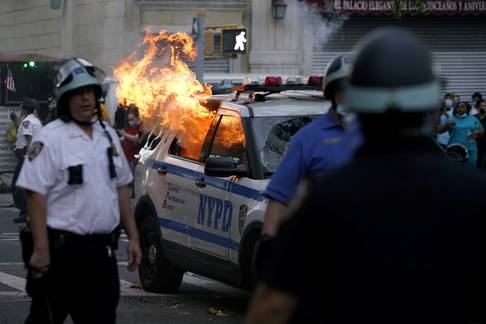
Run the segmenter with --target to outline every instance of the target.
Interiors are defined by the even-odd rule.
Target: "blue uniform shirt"
[[[323,116],[313,121],[298,131],[294,136],[291,141],[287,152],[273,176],[265,191],[265,196],[284,204],[289,203],[295,191],[300,180],[304,177],[310,177],[314,178],[324,174],[344,164],[349,161],[359,144],[358,134],[345,134],[344,130],[337,122],[332,114],[328,113]]]

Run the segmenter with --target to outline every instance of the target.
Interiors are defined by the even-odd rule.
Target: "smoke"
[[[333,40],[333,36],[340,30],[345,22],[349,19],[346,15],[339,12],[335,12],[331,9],[334,1],[325,1],[325,7],[321,8],[316,4],[304,1],[299,1],[301,4],[299,13],[299,17],[302,21],[306,21],[313,27],[314,49],[317,50],[323,50],[326,44],[327,44]]]

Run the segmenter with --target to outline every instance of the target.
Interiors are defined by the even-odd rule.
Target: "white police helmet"
[[[344,91],[345,104],[348,110],[358,113],[383,113],[389,109],[393,109],[404,112],[425,112],[434,110],[439,107],[440,89],[440,83],[433,72],[431,55],[426,47],[416,36],[409,32],[398,28],[385,28],[373,33],[365,39],[358,52],[348,84]]]

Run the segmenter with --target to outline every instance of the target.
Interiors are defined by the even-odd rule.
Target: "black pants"
[[[17,159],[17,163],[12,181],[12,188],[13,200],[15,204],[16,208],[20,209],[20,216],[22,217],[26,215],[26,197],[25,190],[21,188],[17,188],[16,185],[17,180],[24,161],[24,157],[26,153],[26,148],[22,149],[16,149],[15,154]]]
[[[48,273],[42,279],[33,279],[29,270],[26,291],[32,299],[30,315],[25,324],[54,324],[63,323],[69,313],[74,323],[105,324],[116,323],[116,309],[119,299],[119,278],[116,258],[114,252],[110,253],[108,245],[99,241],[83,240],[69,241],[71,240],[61,241],[53,239],[50,234],[51,262]]]

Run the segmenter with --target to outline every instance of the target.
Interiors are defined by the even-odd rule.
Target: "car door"
[[[196,169],[196,181],[197,193],[196,204],[197,212],[192,220],[194,228],[198,231],[199,235],[191,237],[191,249],[228,261],[230,250],[238,250],[240,244],[231,239],[231,233],[232,223],[235,219],[234,215],[238,212],[230,199],[232,185],[235,178],[229,177],[223,178],[204,175],[204,164],[199,164]],[[217,157],[222,156],[231,157],[238,163],[247,163],[247,158],[245,146],[245,138],[241,122],[241,117],[234,111],[220,110],[216,121],[212,126],[206,138],[202,153],[202,163],[209,157]]]

